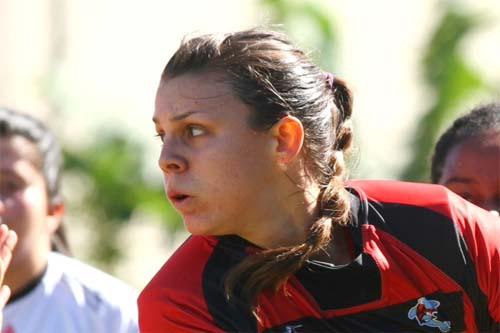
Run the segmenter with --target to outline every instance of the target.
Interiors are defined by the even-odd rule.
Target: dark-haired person
[[[141,293],[139,300],[139,325],[142,332],[481,332],[498,330],[500,319],[500,224],[493,215],[473,205],[442,186],[384,181],[345,181],[344,155],[352,141],[351,119],[352,105],[351,93],[344,82],[321,70],[283,34],[267,30],[252,29],[221,35],[206,35],[185,40],[165,66],[157,92],[153,120],[162,146],[159,159],[168,198],[183,217],[184,224],[192,236],[181,245]]]
[[[468,113],[456,119],[453,123],[441,136],[437,142],[432,159],[431,174],[432,182],[442,184],[469,201],[498,215],[500,211],[500,103],[492,103],[476,107]]]
[[[5,275],[4,282],[10,289],[12,294],[3,312],[3,333],[11,333],[80,332],[84,333],[137,332],[136,292],[119,280],[52,249],[67,251],[68,247],[61,226],[64,210],[60,189],[61,153],[59,145],[47,127],[32,117],[9,109],[0,108],[0,219],[17,234],[18,240],[10,266]]]

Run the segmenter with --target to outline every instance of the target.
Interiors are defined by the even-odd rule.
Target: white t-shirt
[[[88,265],[74,259],[52,252],[49,257],[47,269],[41,281],[33,290],[8,304],[3,311],[4,316],[2,333],[101,333],[125,333],[138,332],[137,317],[137,292],[121,281]]]

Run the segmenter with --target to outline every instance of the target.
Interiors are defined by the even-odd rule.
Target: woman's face
[[[458,144],[451,149],[447,156],[445,161],[441,178],[439,182],[469,201],[489,211],[500,211],[500,132],[495,131],[491,131],[484,134],[470,138]]]
[[[40,170],[35,164],[38,158],[38,154],[33,143],[20,136],[0,137],[0,216],[2,223],[6,224],[18,234],[18,242],[14,252],[12,262],[6,277],[7,281],[14,272],[23,272],[22,275],[35,274],[46,265],[47,255],[50,248],[50,228],[47,222],[48,218],[49,205],[45,180]]]
[[[234,95],[230,87],[215,74],[185,74],[162,83],[157,91],[154,120],[157,133],[162,141],[159,165],[164,175],[165,190],[169,200],[180,213],[189,232],[200,235],[215,235],[236,234],[243,237],[256,227],[256,221],[260,221],[271,214],[274,197],[273,191],[280,189],[277,180],[281,173],[275,159],[276,141],[269,131],[259,132],[249,128],[248,121],[251,110]]]

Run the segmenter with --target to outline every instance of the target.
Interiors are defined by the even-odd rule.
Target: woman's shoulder
[[[161,298],[165,304],[169,300],[184,298],[204,299],[211,290],[219,290],[225,274],[245,256],[248,243],[236,236],[211,237],[199,236],[190,236],[174,253],[146,286],[139,296],[139,302],[155,302]]]
[[[77,259],[73,258],[55,252],[51,252],[49,257],[47,273],[44,279],[45,288],[49,291],[58,292],[64,290],[79,302],[83,301],[90,302],[93,300],[112,305],[118,305],[123,302],[135,302],[138,292],[133,288],[119,279],[107,273],[89,265]]]
[[[362,190],[367,197],[381,201],[407,203],[424,203],[429,201],[429,200],[446,197],[449,191],[443,186],[434,184],[388,180],[352,180],[347,182],[348,187]]]
[[[217,239],[198,236],[190,236],[170,257],[156,274],[141,292],[138,299],[140,323],[142,329],[146,330],[146,327],[158,325],[158,318],[162,318],[166,321],[165,325],[169,324],[169,318],[183,318],[183,312],[187,313],[196,308],[205,308],[204,303],[204,296],[202,282],[203,271],[217,243]]]
[[[414,183],[394,181],[373,181],[353,181],[348,184],[358,195],[366,211],[364,215],[368,222],[379,230],[392,235],[422,252],[428,251],[432,256],[438,255],[443,257],[443,262],[451,261],[444,251],[443,242],[456,252],[456,257],[460,260],[463,252],[474,252],[477,248],[485,257],[492,258],[496,255],[485,253],[497,253],[498,247],[497,236],[500,232],[500,218],[467,201],[441,185]],[[467,245],[464,249],[463,242]]]
[[[224,293],[224,276],[245,254],[248,243],[235,236],[214,237],[190,236],[174,253],[140,294],[138,301],[139,305],[141,329],[145,331],[163,326],[164,331],[185,331],[185,327],[190,327],[195,331],[221,331],[217,328],[214,328],[210,313],[226,313],[227,309]]]
[[[450,206],[455,204],[455,195],[444,186],[433,184],[386,180],[355,180],[347,182],[347,187],[352,189],[358,193],[360,199],[380,204],[387,208],[390,207],[411,207],[431,210],[444,215],[450,215]]]
[[[78,260],[52,251],[49,255],[47,270],[42,281],[43,293],[38,294],[41,304],[51,304],[44,311],[51,314],[53,309],[60,312],[63,308],[65,316],[72,317],[67,321],[72,325],[88,327],[82,331],[102,332],[107,331],[133,332],[137,330],[137,314],[136,303],[138,292],[133,288],[122,281],[100,270]]]
[[[169,258],[148,284],[145,289],[150,289],[170,287],[178,290],[187,284],[194,283],[201,276],[206,265],[213,253],[219,241],[216,237],[190,236],[175,251]]]

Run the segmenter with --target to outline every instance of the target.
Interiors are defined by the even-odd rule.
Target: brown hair
[[[226,297],[230,297],[236,288],[241,291],[241,297],[250,304],[254,304],[258,294],[265,290],[277,290],[284,285],[290,275],[294,274],[311,255],[325,248],[330,241],[333,224],[347,224],[349,217],[349,203],[347,193],[343,185],[345,169],[343,154],[351,145],[352,133],[349,120],[352,112],[352,96],[344,82],[327,75],[318,67],[282,33],[261,29],[252,29],[223,35],[206,35],[185,40],[168,62],[162,74],[163,81],[188,73],[216,72],[223,75],[237,96],[253,110],[249,123],[252,128],[263,131],[269,129],[281,118],[288,115],[298,118],[303,124],[305,135],[304,143],[305,171],[322,189],[318,198],[319,217],[311,226],[306,241],[301,245],[266,250],[247,257],[230,272],[226,279]]]

